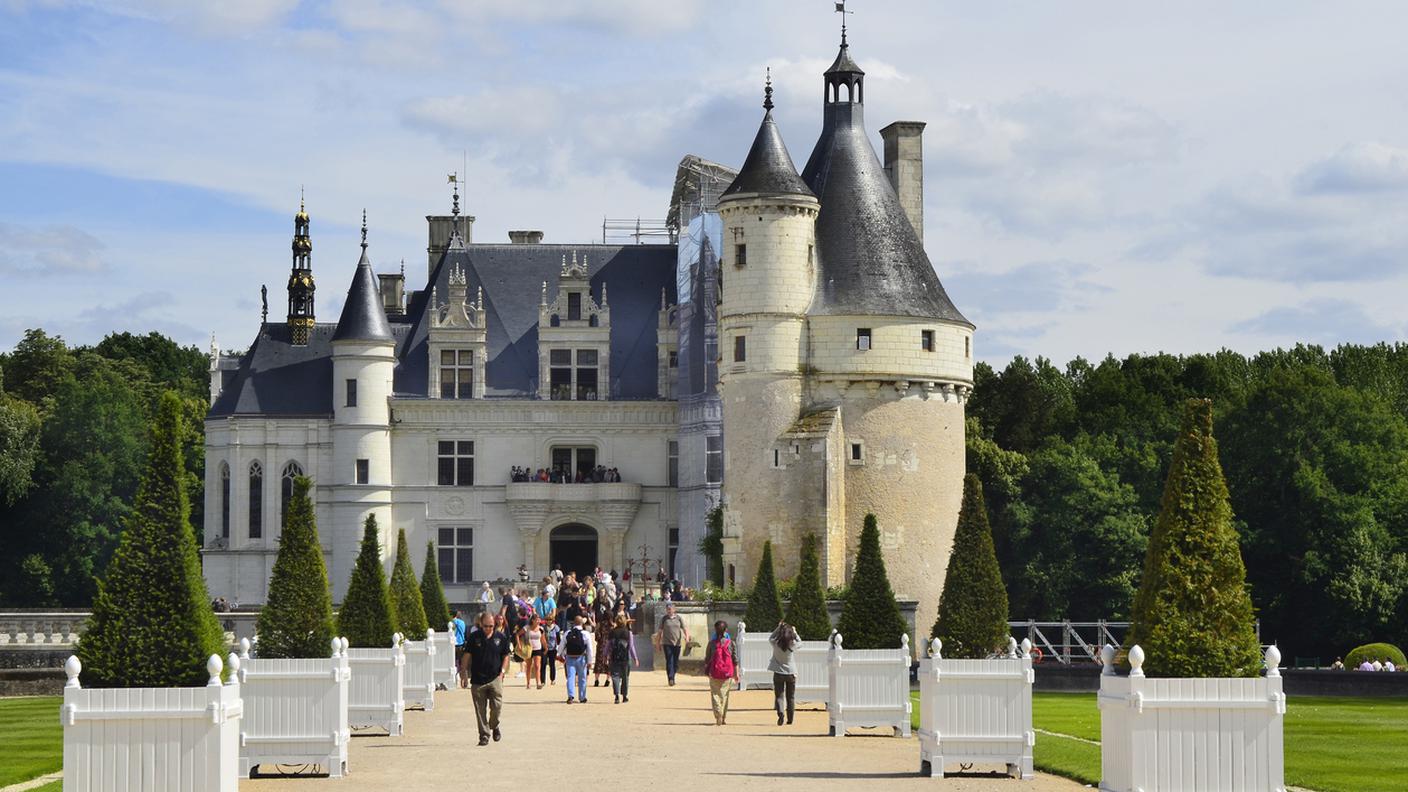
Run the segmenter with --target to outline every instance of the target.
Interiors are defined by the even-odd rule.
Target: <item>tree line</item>
[[[1011,618],[1092,620],[1129,618],[1150,528],[1159,509],[1183,400],[1209,397],[1215,410],[1220,455],[1263,642],[1278,641],[1286,652],[1330,657],[1369,640],[1408,640],[1408,344],[1278,349],[1248,357],[1231,351],[1186,356],[1138,355],[1092,363],[1078,357],[1062,369],[1043,358],[1016,357],[1001,371],[979,363],[967,412],[967,465],[984,483],[997,554],[1009,595]]]

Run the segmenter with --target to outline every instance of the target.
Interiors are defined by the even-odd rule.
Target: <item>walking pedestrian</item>
[[[592,668],[594,676],[593,687],[603,685],[602,676],[606,676],[609,684],[610,666],[610,653],[606,638],[612,627],[612,618],[611,603],[603,597],[598,596],[592,610],[594,627],[594,634],[597,644],[597,652]]]
[[[532,690],[535,681],[539,690],[544,686],[541,679],[543,660],[546,650],[547,641],[545,631],[542,625],[542,620],[535,614],[530,619],[528,625],[523,631],[527,659],[526,670],[526,689]]]
[[[510,651],[509,640],[497,629],[494,617],[488,612],[481,614],[479,624],[480,630],[467,638],[465,651],[468,656],[472,697],[474,704],[479,737],[478,746],[486,746],[491,738],[495,741],[502,739],[499,722],[502,705],[502,679],[507,674]]]
[[[594,648],[592,636],[585,628],[585,618],[578,616],[571,627],[562,637],[560,653],[563,659],[566,676],[567,694],[567,704],[574,703],[574,690],[576,693],[576,700],[587,703],[586,684],[587,669],[594,656]]]
[[[466,633],[466,625],[459,610],[455,610],[451,623],[453,630],[452,641],[453,639],[455,665],[460,688],[468,688],[467,668],[464,661]]]
[[[689,640],[689,632],[682,618],[676,612],[675,604],[671,602],[666,604],[666,614],[661,621],[657,635],[657,640],[665,656],[665,667],[669,686],[675,686],[682,648]]]
[[[615,703],[628,702],[629,680],[631,665],[639,667],[639,660],[635,649],[634,636],[630,629],[628,617],[623,614],[617,616],[609,635],[610,651],[610,675]]]
[[[800,639],[795,628],[781,620],[768,639],[772,647],[772,656],[768,668],[773,674],[773,685],[778,726],[783,725],[784,721],[789,725],[793,723],[795,704],[796,670],[793,659],[795,649]]]
[[[544,624],[545,644],[545,650],[539,674],[539,689],[546,681],[555,686],[556,681],[557,653],[562,631],[555,621]]]
[[[727,626],[725,621],[719,620],[714,623],[714,634],[707,647],[704,659],[704,666],[710,681],[711,702],[716,726],[726,725],[728,702],[731,686],[737,684],[739,677],[738,673],[739,661],[735,644],[727,634]]]

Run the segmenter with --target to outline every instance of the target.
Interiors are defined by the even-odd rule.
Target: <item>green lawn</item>
[[[1408,700],[1328,697],[1291,697],[1285,722],[1286,783],[1323,792],[1398,792],[1403,789],[1402,773],[1408,772]],[[1094,693],[1035,693],[1033,700],[1034,727],[1046,733],[1038,733],[1034,756],[1036,768],[1092,784],[1099,783],[1100,748],[1080,740],[1099,741],[1099,717]],[[918,699],[915,693],[913,724],[918,727]]]
[[[58,712],[63,698],[55,696],[42,697],[24,697],[0,699],[0,733],[4,747],[0,752],[0,788],[62,769],[62,735]]]

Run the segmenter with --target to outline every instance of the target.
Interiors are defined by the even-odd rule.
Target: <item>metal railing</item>
[[[1125,621],[1072,621],[1068,620],[1056,621],[1013,620],[1008,623],[1015,637],[1026,637],[1040,652],[1042,659],[1056,661],[1064,665],[1091,663],[1098,665],[1100,648],[1107,643],[1119,648],[1123,644],[1125,635],[1131,623]],[[1260,624],[1258,619],[1255,624],[1258,643],[1261,641]],[[1267,647],[1262,645],[1263,653]]]

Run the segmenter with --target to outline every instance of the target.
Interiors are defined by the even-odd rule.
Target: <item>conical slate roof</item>
[[[362,253],[340,317],[332,342],[349,340],[394,343],[394,339],[382,305],[381,298],[367,253],[365,240],[362,245]]]
[[[801,176],[821,202],[816,228],[818,263],[817,289],[810,314],[865,314],[932,318],[970,324],[948,297],[864,131],[863,103],[835,101],[825,105],[823,130]],[[844,44],[832,71],[858,71]]]
[[[721,199],[736,194],[764,193],[769,194],[791,194],[813,196],[812,191],[800,177],[783,141],[769,108],[765,114],[751,148],[740,171],[728,188],[722,193]]]

